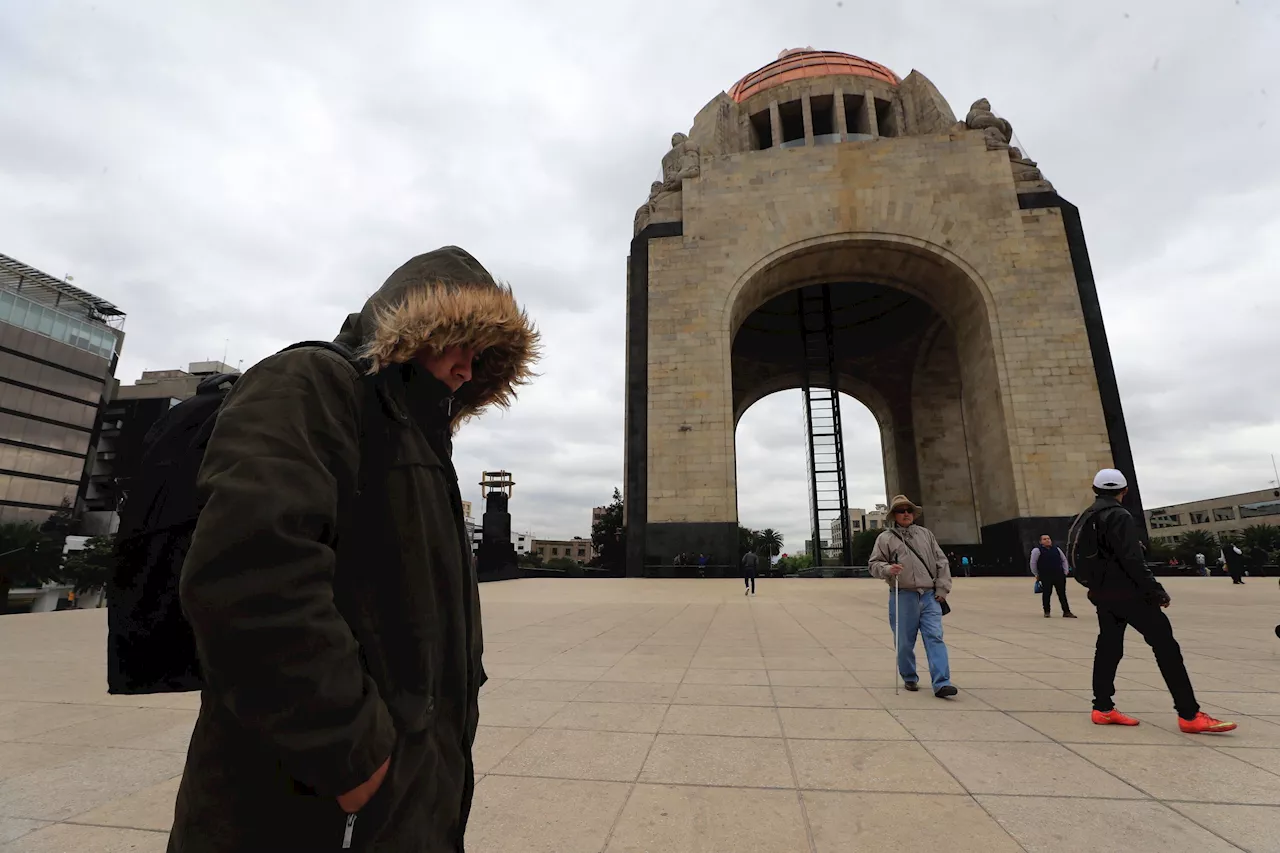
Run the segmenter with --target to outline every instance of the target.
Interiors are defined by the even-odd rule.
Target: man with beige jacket
[[[919,510],[907,497],[899,495],[892,499],[885,531],[877,538],[869,562],[870,574],[890,584],[889,618],[897,641],[898,670],[908,691],[919,690],[914,647],[917,633],[923,635],[934,694],[939,698],[950,698],[959,692],[951,683],[947,650],[943,640],[942,607],[953,585],[947,559],[932,532],[914,523]]]

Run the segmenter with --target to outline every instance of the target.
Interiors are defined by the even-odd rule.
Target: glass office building
[[[43,521],[65,502],[74,504],[84,491],[97,438],[98,413],[109,394],[123,336],[123,312],[109,302],[0,253],[0,521]]]

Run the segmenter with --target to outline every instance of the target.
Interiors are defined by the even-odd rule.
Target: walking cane
[[[893,655],[895,671],[894,677],[895,685],[895,696],[899,694],[899,675],[897,667],[897,653],[899,622],[898,576],[894,575],[894,642]]]

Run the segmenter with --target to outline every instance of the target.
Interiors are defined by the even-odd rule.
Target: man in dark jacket
[[[755,586],[758,570],[758,557],[755,552],[748,550],[742,559],[742,563],[744,582],[744,594],[755,595]]]
[[[1230,574],[1233,584],[1237,585],[1244,584],[1243,577],[1245,571],[1244,556],[1241,550],[1233,544],[1226,544],[1221,548],[1225,566]]]
[[[1101,570],[1089,582],[1088,598],[1097,608],[1099,631],[1093,667],[1094,708],[1091,720],[1096,724],[1139,725],[1139,721],[1118,711],[1114,705],[1115,675],[1123,653],[1125,627],[1133,626],[1151,647],[1179,717],[1179,729],[1186,733],[1216,733],[1234,730],[1237,724],[1217,720],[1200,711],[1179,647],[1163,609],[1171,605],[1171,598],[1145,564],[1137,523],[1120,502],[1127,493],[1127,479],[1116,469],[1103,469],[1094,479],[1095,502],[1088,510],[1097,529],[1097,552]]]
[[[396,271],[358,313],[349,316],[337,340],[367,359],[363,377],[343,356],[319,347],[295,349],[267,358],[238,380],[217,418],[197,483],[204,505],[180,579],[180,601],[193,629],[206,684],[178,795],[169,851],[325,851],[329,849],[460,852],[473,792],[472,746],[478,722],[478,691],[484,680],[478,590],[451,452],[451,434],[462,421],[490,404],[507,405],[536,358],[538,335],[512,297],[467,252],[451,247],[416,257]]]
[[[1053,545],[1052,536],[1045,534],[1040,537],[1040,545],[1032,551],[1030,559],[1030,571],[1040,581],[1042,588],[1042,601],[1045,618],[1050,618],[1051,594],[1056,589],[1064,618],[1076,618],[1069,606],[1066,590],[1067,561],[1061,549]]]

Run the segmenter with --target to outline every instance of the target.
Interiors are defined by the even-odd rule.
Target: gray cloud
[[[587,535],[590,506],[605,502],[621,479],[625,263],[633,211],[644,198],[672,130],[686,129],[703,103],[785,47],[809,44],[866,55],[904,74],[915,66],[931,77],[958,112],[987,95],[1056,185],[1083,213],[1145,495],[1151,504],[1265,486],[1269,453],[1280,448],[1274,356],[1280,167],[1268,153],[1280,148],[1280,74],[1272,46],[1280,42],[1280,10],[1261,0],[1130,0],[1122,8],[1103,0],[1064,5],[1053,0],[773,2],[464,4],[224,3],[202,7],[153,1],[125,4],[58,2],[0,6],[0,232],[4,251],[116,302],[129,313],[120,378],[222,354],[248,365],[294,340],[330,336],[387,274],[411,255],[449,242],[463,245],[514,287],[546,333],[544,373],[509,413],[485,416],[459,436],[456,462],[472,499],[482,468],[506,467],[516,474],[515,525],[547,536]],[[799,401],[794,391],[768,398],[747,413],[738,432],[742,520],[785,530],[790,548],[803,544],[807,508]],[[870,507],[883,489],[877,430],[868,412],[846,405],[851,502]]]

